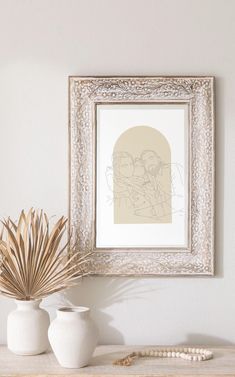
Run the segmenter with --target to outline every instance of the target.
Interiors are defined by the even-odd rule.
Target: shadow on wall
[[[185,342],[181,343],[181,345],[196,345],[205,347],[206,346],[219,346],[217,345],[224,346],[234,346],[234,343],[222,338],[208,335],[195,333],[192,333],[187,335],[187,340],[186,338]]]
[[[225,126],[224,128],[225,120],[225,103],[226,99],[225,92],[225,79],[217,76],[216,79],[216,113],[215,115],[216,129],[216,180],[215,185],[216,189],[215,204],[216,208],[215,215],[216,213],[215,234],[215,273],[217,277],[223,278],[224,276],[223,256],[224,242],[224,200],[220,200],[224,197],[224,187],[225,181],[224,177],[225,167]]]
[[[128,281],[124,278],[112,278],[100,279],[96,277],[89,277],[84,279],[79,284],[62,293],[54,297],[54,303],[56,307],[76,305],[81,306],[88,306],[91,310],[92,316],[95,320],[102,338],[105,333],[105,340],[101,343],[112,344],[123,344],[125,343],[123,335],[118,330],[112,326],[113,317],[103,310],[111,306],[116,305],[125,301],[136,299],[140,299],[143,300],[144,295],[152,291],[156,291],[156,289],[152,288],[145,284],[145,286],[139,285],[136,284],[136,279],[129,278]]]

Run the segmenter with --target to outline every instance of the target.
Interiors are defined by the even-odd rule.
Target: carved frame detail
[[[70,141],[69,206],[69,225],[72,242],[80,252],[95,251],[92,261],[92,275],[172,275],[214,275],[214,208],[215,186],[214,182],[215,170],[214,115],[214,77],[69,77],[69,137]],[[160,249],[121,249],[95,249],[95,136],[96,132],[95,115],[96,103],[118,103],[185,102],[189,103],[190,113],[190,172],[190,234],[191,247],[187,250],[176,249],[164,251]]]

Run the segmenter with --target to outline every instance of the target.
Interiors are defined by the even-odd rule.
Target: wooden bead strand
[[[208,360],[213,358],[213,353],[209,350],[201,348],[187,348],[176,347],[174,348],[167,348],[147,349],[133,352],[125,357],[117,360],[113,362],[114,365],[129,366],[133,363],[134,359],[145,357],[171,358],[179,358],[190,361],[203,361]]]

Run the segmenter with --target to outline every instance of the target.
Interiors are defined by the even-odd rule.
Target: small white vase
[[[87,366],[96,346],[98,338],[98,332],[96,327],[90,316],[90,309],[85,307],[64,307],[57,310],[57,317],[50,325],[48,333],[50,344],[60,365],[67,368],[79,368]]]
[[[15,300],[16,306],[17,304],[17,309],[11,312],[8,317],[7,324],[7,342],[9,350],[18,355],[36,355],[44,352],[48,349],[49,345],[48,336],[48,329],[50,322],[49,314],[43,309],[39,307],[42,300],[26,301]]]

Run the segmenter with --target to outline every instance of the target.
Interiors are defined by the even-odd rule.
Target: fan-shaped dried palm
[[[73,284],[74,280],[85,275],[85,271],[89,262],[90,253],[84,254],[75,253],[71,250],[68,254],[66,251],[68,243],[61,247],[60,246],[66,227],[67,219],[62,216],[50,230],[48,216],[42,211],[36,211],[32,209],[26,215],[23,210],[16,224],[9,218],[6,220],[2,221],[3,226],[0,235],[0,294],[19,300],[32,300],[45,297],[53,293],[64,289]]]

